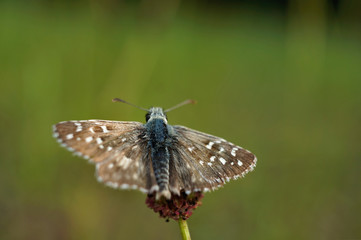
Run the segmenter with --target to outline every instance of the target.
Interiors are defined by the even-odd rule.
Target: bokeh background
[[[99,184],[94,177],[94,166],[66,151],[52,138],[51,125],[64,120],[99,119],[144,121],[144,112],[126,105],[112,103],[111,98],[118,97],[144,107],[157,106],[170,107],[188,98],[197,99],[198,105],[182,107],[168,114],[169,123],[183,125],[225,138],[254,152],[259,160],[256,170],[243,179],[229,183],[222,189],[205,195],[203,203],[188,221],[192,237],[196,239],[361,239],[361,14],[361,2],[357,0],[200,1],[150,1],[81,0],[75,1],[18,1],[0,2],[0,217],[0,239],[180,239],[178,224],[172,220],[167,223],[145,206],[145,194],[135,191],[118,191]]]

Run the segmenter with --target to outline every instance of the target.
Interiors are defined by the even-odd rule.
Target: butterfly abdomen
[[[169,184],[169,159],[170,159],[168,150],[165,146],[164,148],[152,149],[151,155],[152,159],[152,164],[157,184],[158,184],[159,190],[158,192],[165,196],[166,198],[170,198],[170,194],[168,186]]]

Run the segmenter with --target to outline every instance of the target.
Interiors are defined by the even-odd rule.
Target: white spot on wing
[[[211,156],[213,157],[210,157],[210,161],[213,162],[214,162],[216,157],[215,156]]]
[[[74,152],[74,155],[77,156],[82,157],[83,156],[82,153],[78,152]]]
[[[127,169],[128,167],[132,161],[132,159],[126,157],[126,156],[122,156],[124,157],[120,160],[119,165],[120,166],[124,168],[122,169]]]
[[[224,149],[222,146],[219,151],[220,154],[222,151],[223,153]]]
[[[102,129],[104,133],[108,133],[109,131],[106,126],[101,126]]]
[[[203,161],[199,161],[199,163],[203,166],[204,161],[203,163]]]
[[[71,152],[74,152],[75,150],[73,148],[69,147],[66,148]]]
[[[214,144],[215,143],[210,141],[206,147],[209,149],[211,149]]]
[[[129,187],[129,184],[123,184],[119,187],[122,189],[129,189],[130,185]]]
[[[107,148],[107,151],[111,151],[112,149],[111,145],[110,147],[109,145]]]
[[[239,149],[235,147],[233,148],[232,149],[231,154],[232,156],[236,156],[236,151]]]
[[[101,138],[97,137],[99,138],[96,138],[97,143],[100,144],[103,142]]]
[[[66,135],[66,139],[70,140],[71,139],[73,138],[73,134],[69,133],[71,134]]]
[[[94,127],[89,128],[89,129],[92,133],[96,133],[95,132],[93,128]]]
[[[242,166],[243,164],[239,159],[237,163],[239,166]]]
[[[250,171],[253,171],[255,167],[255,165],[250,165]]]
[[[94,138],[90,136],[88,137],[84,140],[88,143],[92,141],[93,139]]]
[[[117,188],[118,187],[118,183],[114,182],[106,182],[105,185],[113,188]]]
[[[225,165],[226,161],[225,159],[221,157],[220,159],[219,157],[220,162],[224,165]]]
[[[191,153],[194,149],[194,147],[188,147],[188,149]]]
[[[139,190],[144,193],[148,193],[148,190],[144,188],[140,187]]]
[[[126,140],[126,138],[122,138],[122,142],[125,142]]]
[[[77,122],[74,122],[74,125],[77,126],[76,131],[77,132],[78,132],[82,131],[82,127],[81,123]]]
[[[97,180],[100,182],[103,182],[103,178],[101,176],[97,176]]]

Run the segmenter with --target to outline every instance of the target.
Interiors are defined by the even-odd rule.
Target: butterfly
[[[99,182],[103,182],[108,186],[121,189],[137,189],[148,194],[156,194],[157,199],[164,197],[169,200],[172,194],[178,195],[182,192],[189,194],[193,192],[206,192],[217,189],[232,179],[243,177],[255,168],[257,160],[256,156],[247,150],[221,138],[182,126],[168,124],[168,119],[166,113],[175,108],[193,102],[192,100],[188,100],[169,109],[165,110],[159,107],[153,107],[149,109],[137,107],[147,111],[145,124],[139,122],[127,121],[87,120],[61,122],[53,126],[53,135],[61,145],[75,154],[88,160],[96,165],[96,175]],[[113,101],[126,103],[135,106],[116,97]]]

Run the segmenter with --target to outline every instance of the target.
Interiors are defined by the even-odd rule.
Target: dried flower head
[[[159,213],[160,217],[168,219],[171,218],[175,220],[183,219],[184,220],[188,219],[192,214],[195,209],[202,204],[201,200],[204,196],[202,192],[195,192],[188,195],[183,191],[181,191],[180,195],[172,194],[170,199],[168,200],[164,198],[157,200],[155,194],[148,194],[146,201],[148,207]]]

